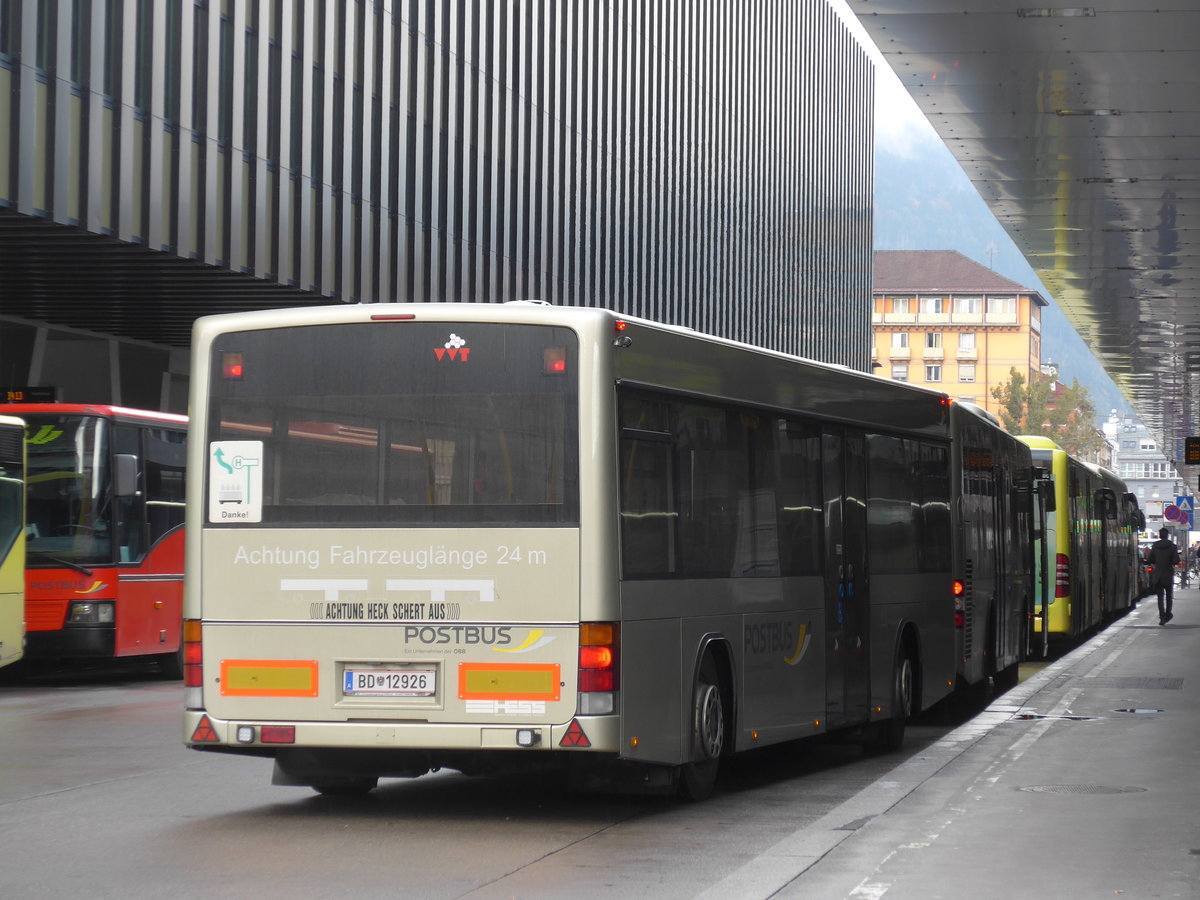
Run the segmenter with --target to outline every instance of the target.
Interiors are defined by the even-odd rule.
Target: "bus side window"
[[[665,577],[676,571],[675,539],[677,519],[673,494],[674,476],[672,462],[673,450],[669,435],[658,438],[649,434],[634,436],[627,430],[623,430],[621,442],[620,510],[621,524],[622,575],[627,578]]]
[[[149,541],[151,546],[174,528],[183,524],[185,507],[185,475],[186,453],[185,436],[181,433],[155,429],[146,431],[144,438],[144,473]]]
[[[112,514],[117,562],[135,562],[141,559],[146,550],[146,538],[144,524],[145,507],[144,484],[144,473],[138,472],[137,489],[134,493],[122,496],[114,496],[112,500]],[[133,455],[143,460],[139,428],[127,425],[115,425],[112,429],[113,450],[117,454]]]
[[[780,567],[782,576],[820,573],[824,556],[823,497],[821,465],[820,429],[815,425],[780,419],[776,423],[776,455],[777,469],[775,483],[777,509]]]

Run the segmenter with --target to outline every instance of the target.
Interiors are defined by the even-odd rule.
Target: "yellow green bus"
[[[25,423],[19,418],[0,415],[0,667],[22,659],[25,633],[24,612],[25,582]]]
[[[1127,610],[1138,598],[1137,567],[1137,532],[1144,522],[1134,495],[1127,491],[1124,482],[1110,471],[1074,458],[1050,438],[1039,436],[1019,436],[1030,447],[1034,465],[1048,470],[1053,483],[1054,509],[1045,515],[1045,552],[1035,552],[1040,567],[1043,559],[1052,579],[1052,589],[1046,592],[1045,604],[1035,604],[1032,620],[1034,643],[1040,634],[1052,639],[1076,639]]]

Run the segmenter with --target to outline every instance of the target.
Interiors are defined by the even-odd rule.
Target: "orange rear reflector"
[[[560,667],[556,664],[522,664],[460,663],[458,667],[459,699],[559,701],[560,697]]]
[[[208,716],[203,714],[192,734],[190,740],[194,742],[219,742],[219,738],[212,726]]]
[[[220,662],[220,692],[223,696],[266,697],[315,697],[319,695],[318,680],[318,662],[313,660],[227,660]]]
[[[590,742],[578,721],[573,719],[563,737],[560,741],[559,747],[591,747]]]

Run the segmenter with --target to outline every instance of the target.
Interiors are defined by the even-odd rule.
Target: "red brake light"
[[[566,352],[565,348],[546,348],[544,351],[544,371],[546,374],[553,375],[565,374],[567,370],[566,356]]]
[[[224,352],[221,356],[221,365],[222,377],[227,380],[240,380],[244,374],[244,363],[243,354],[238,352]]]
[[[604,669],[611,668],[613,661],[613,652],[611,647],[580,647],[580,667],[584,669]]]

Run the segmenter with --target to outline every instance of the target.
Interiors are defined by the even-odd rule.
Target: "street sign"
[[[1171,504],[1167,504],[1163,510],[1163,518],[1171,522],[1178,522],[1182,513],[1178,506]]]
[[[1178,524],[1182,527],[1190,530],[1194,516],[1194,498],[1187,496],[1177,496],[1175,505],[1179,510],[1179,514]]]

